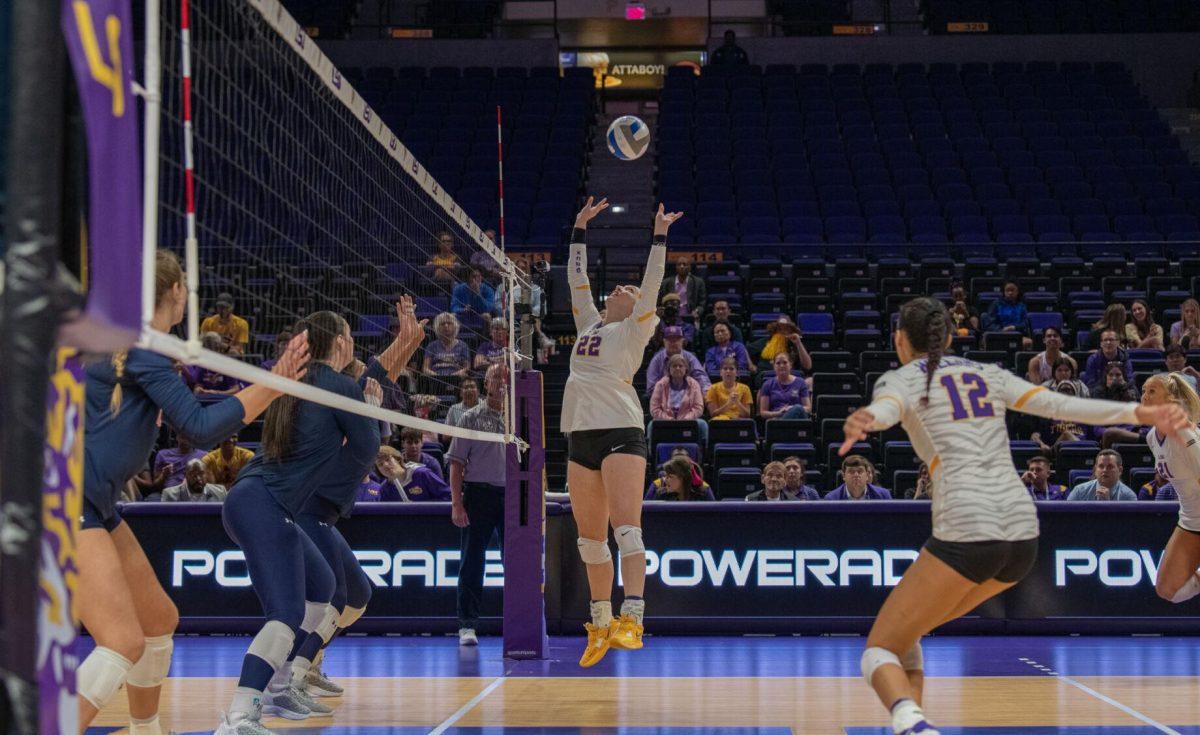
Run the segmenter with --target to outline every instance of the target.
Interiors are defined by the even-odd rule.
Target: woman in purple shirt
[[[782,352],[775,356],[773,363],[775,375],[765,381],[758,394],[759,412],[764,419],[782,418],[787,419],[801,419],[807,417],[811,408],[811,398],[806,380],[792,374],[792,362],[788,353]]]
[[[459,323],[456,317],[448,312],[443,312],[434,319],[434,329],[437,339],[426,345],[423,372],[430,377],[463,376],[468,374],[471,362],[470,351],[464,341],[458,339]]]
[[[508,342],[508,330],[507,323],[501,318],[493,318],[490,325],[491,340],[478,346],[473,366],[477,370],[484,370],[492,364],[503,362]]]
[[[748,352],[743,344],[732,340],[732,333],[727,324],[717,322],[713,327],[713,335],[716,345],[708,349],[705,358],[705,369],[711,375],[719,374],[721,365],[725,358],[731,356],[735,358],[739,372],[747,372],[754,374],[757,370],[757,366],[750,360]]]

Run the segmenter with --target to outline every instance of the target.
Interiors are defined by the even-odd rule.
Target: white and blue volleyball
[[[627,115],[618,118],[609,126],[606,137],[609,150],[617,158],[623,160],[634,160],[642,156],[648,148],[650,141],[650,132],[646,123],[637,117]]]

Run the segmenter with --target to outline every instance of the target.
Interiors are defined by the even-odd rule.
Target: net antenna
[[[516,293],[529,294],[530,281],[498,247],[445,190],[276,0],[216,0],[203,6],[147,0],[146,32],[143,283],[144,309],[140,346],[239,381],[267,385],[302,399],[436,434],[529,446],[515,429],[515,392],[507,391],[504,432],[469,431],[386,407],[376,407],[273,374],[252,364],[250,356],[278,332],[314,310],[330,310],[346,318],[364,357],[378,353],[389,327],[387,319],[398,293],[412,294],[425,315],[445,317],[457,293],[440,268],[432,267],[433,241],[444,233],[470,247],[473,265],[482,263],[499,278],[501,293],[494,312],[505,315],[509,335],[500,360],[509,368],[511,387],[520,355],[515,337]],[[153,328],[155,250],[182,241],[188,296],[185,340]],[[200,302],[227,291],[262,333],[253,335],[242,358],[203,347]],[[481,342],[490,331],[490,321],[463,317],[460,332],[467,343]],[[417,376],[418,393],[448,394],[452,376]]]

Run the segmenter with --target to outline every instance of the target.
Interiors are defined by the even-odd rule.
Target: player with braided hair
[[[872,403],[846,419],[842,456],[870,433],[902,424],[917,454],[928,465],[932,486],[933,534],[884,604],[872,628],[862,660],[863,675],[893,716],[893,731],[898,735],[938,735],[922,711],[923,663],[919,638],[938,626],[955,619],[1020,581],[1035,562],[1039,529],[1035,506],[1012,463],[1004,411],[1009,410],[1094,425],[1129,424],[1153,425],[1158,435],[1173,437],[1193,427],[1186,412],[1176,402],[1153,406],[1074,398],[1036,386],[999,367],[945,355],[952,334],[951,321],[943,303],[931,298],[916,298],[902,305],[894,342],[902,367],[884,374],[876,383]]]

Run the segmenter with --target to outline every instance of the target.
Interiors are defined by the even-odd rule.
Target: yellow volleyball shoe
[[[612,631],[609,637],[611,647],[627,650],[640,650],[643,646],[643,639],[644,626],[631,615],[623,615],[613,621]]]
[[[602,660],[610,648],[610,640],[611,632],[615,629],[611,626],[599,627],[587,622],[585,626],[588,635],[586,648],[581,657],[579,663],[581,667],[589,667],[593,666]]]

